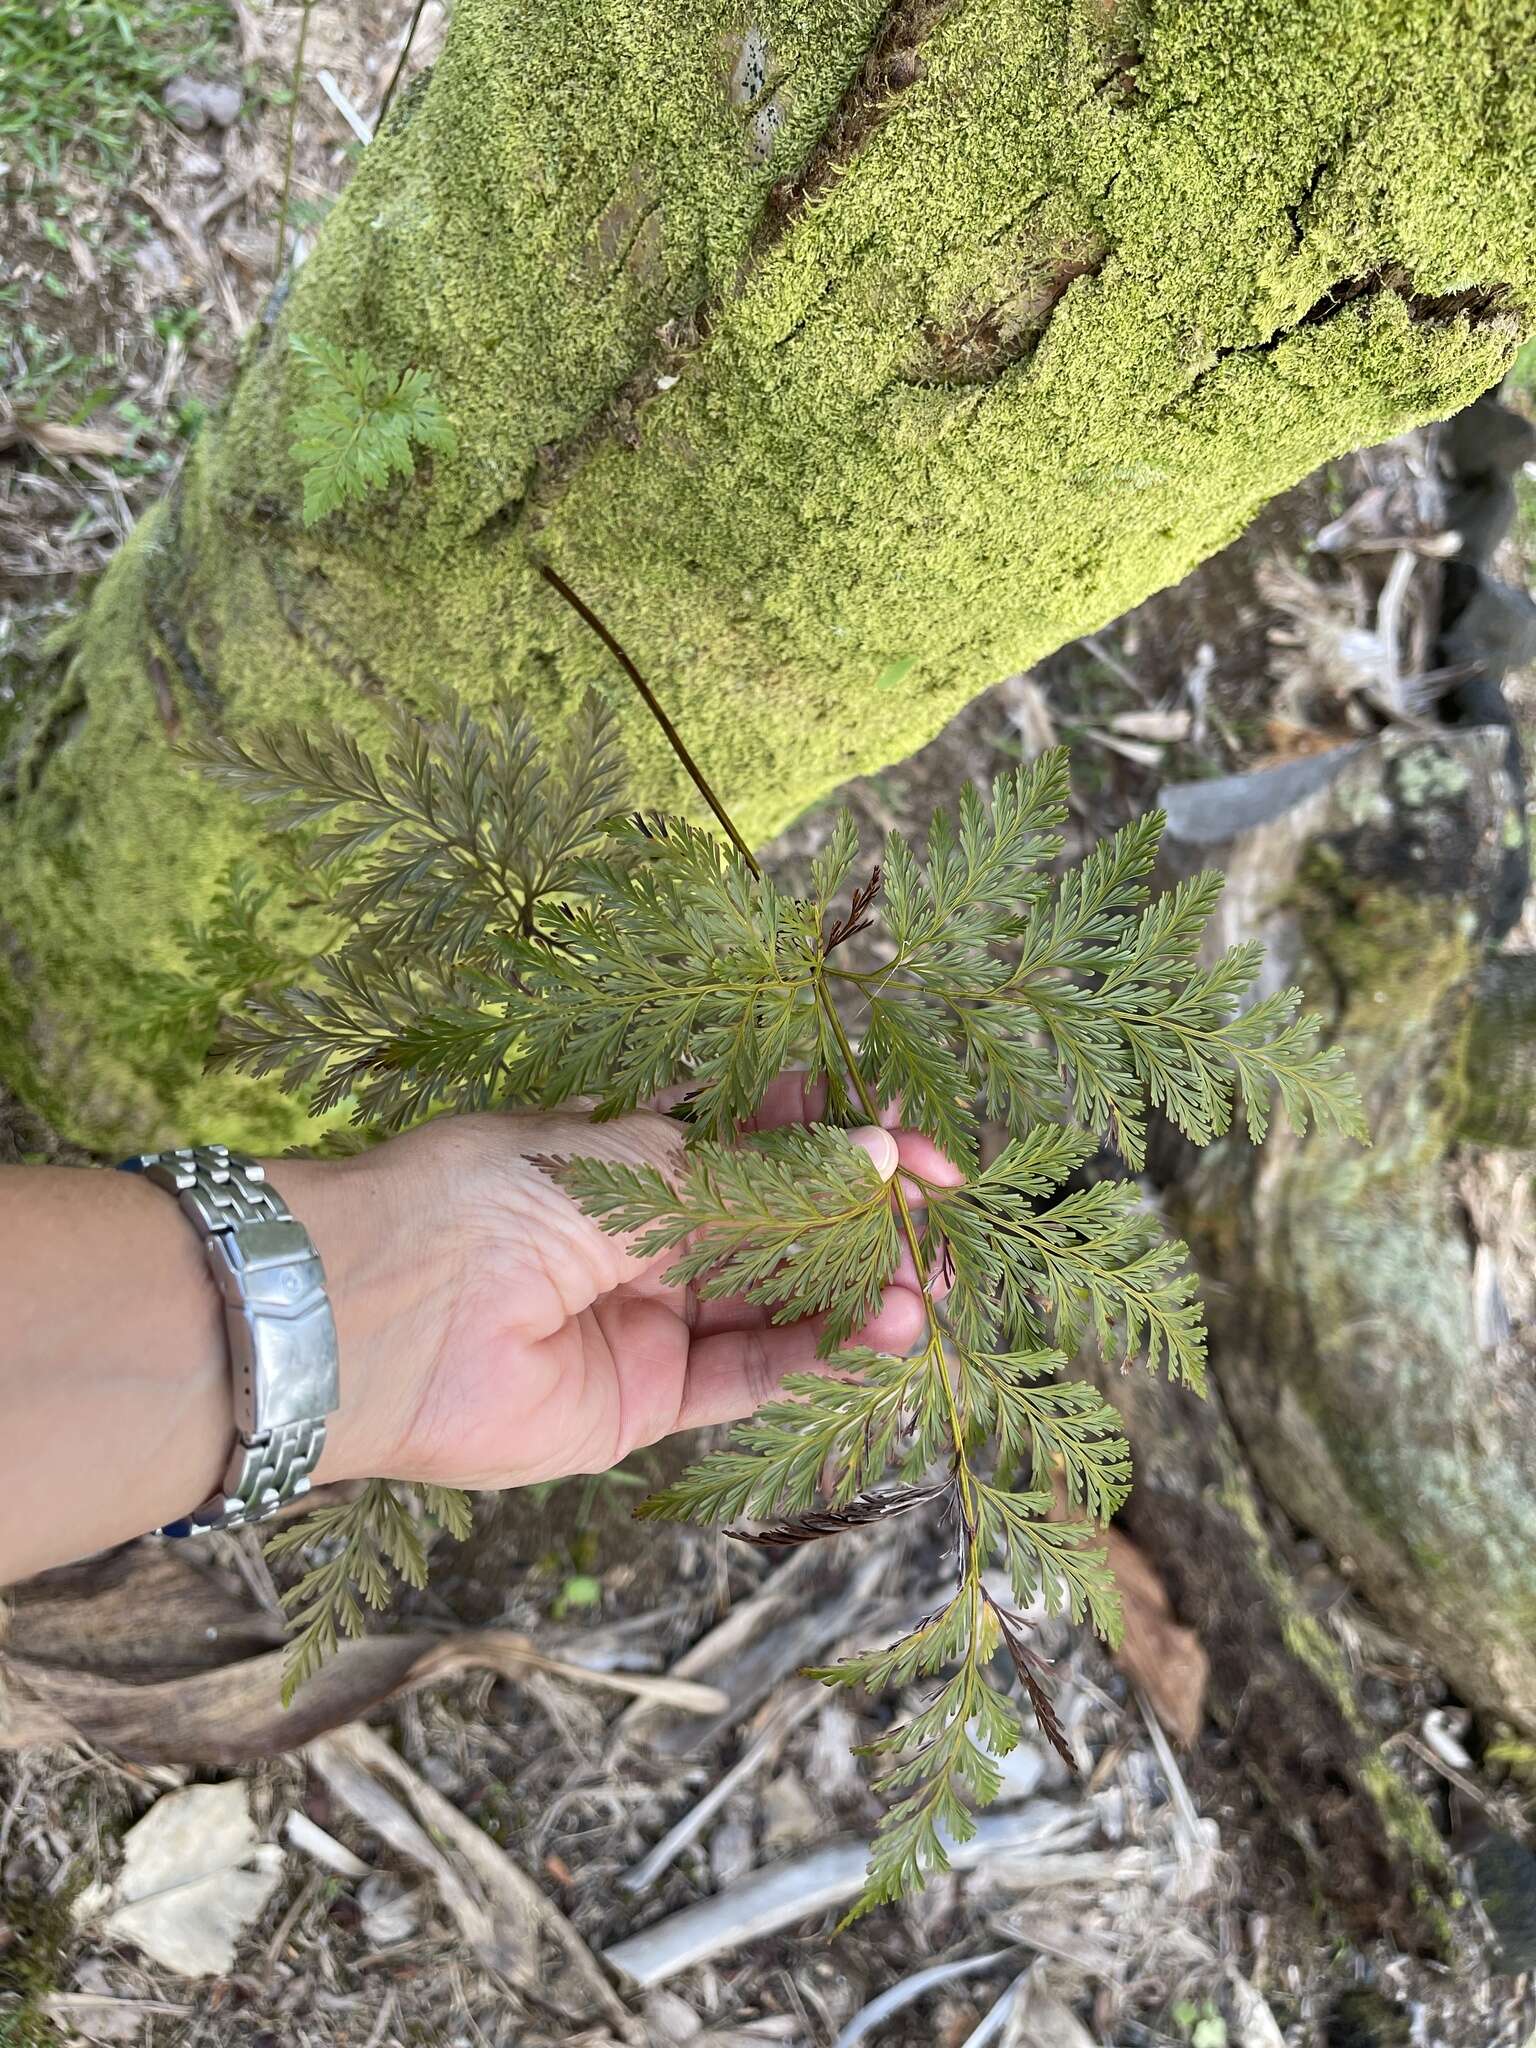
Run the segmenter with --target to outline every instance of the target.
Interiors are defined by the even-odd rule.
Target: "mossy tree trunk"
[[[1199,8],[1147,0],[730,0],[459,0],[443,57],[370,149],[170,500],[140,527],[97,593],[56,692],[40,701],[0,796],[0,1076],[72,1132],[115,1147],[204,1134],[275,1144],[293,1127],[270,1087],[201,1080],[104,1014],[127,966],[174,962],[176,919],[196,915],[232,855],[263,857],[257,822],[179,769],[166,742],[179,725],[335,714],[364,722],[384,697],[421,705],[444,683],[477,700],[514,692],[551,720],[584,684],[612,685],[604,655],[536,575],[548,559],[631,644],[750,834],[765,834],[839,780],[909,751],[976,691],[1176,578],[1323,458],[1459,407],[1500,375],[1536,301],[1536,10],[1524,0],[1216,0]],[[458,433],[458,450],[368,503],[305,530],[290,443],[303,380],[291,336],[367,345],[383,367],[427,370]],[[636,798],[684,797],[672,764],[634,716]],[[876,681],[909,656],[899,689]]]
[[[1536,1146],[1536,955],[1503,953],[1485,961],[1468,993],[1456,1071],[1453,1080],[1456,1134],[1466,1142],[1528,1149]]]

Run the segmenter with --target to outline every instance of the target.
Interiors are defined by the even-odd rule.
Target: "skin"
[[[662,1279],[672,1255],[645,1259],[589,1221],[536,1161],[579,1153],[669,1169],[681,1155],[683,1128],[649,1111],[599,1124],[578,1110],[440,1119],[348,1161],[269,1160],[271,1181],[312,1235],[325,1267],[341,1347],[342,1405],[330,1423],[316,1483],[376,1476],[496,1489],[605,1469],[664,1436],[745,1417],[790,1373],[820,1369],[815,1318],[774,1327],[766,1310],[735,1300],[705,1302]],[[67,1168],[0,1168],[0,1415],[4,1416],[4,1484],[0,1488],[0,1585],[119,1542],[183,1514],[217,1486],[232,1442],[228,1355],[220,1307],[196,1233],[167,1194],[133,1175]],[[879,1312],[854,1341],[901,1353],[919,1338],[924,1314],[910,1261],[894,1275]],[[956,1177],[924,1138],[872,1127],[849,1134],[889,1179],[901,1166],[932,1181]],[[762,1128],[815,1114],[797,1075],[772,1088],[757,1121]]]

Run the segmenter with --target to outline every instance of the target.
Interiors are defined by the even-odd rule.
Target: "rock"
[[[197,81],[187,76],[180,75],[168,82],[162,93],[162,102],[167,112],[176,124],[189,132],[201,131],[208,123],[208,114],[202,103]]]
[[[1456,531],[1462,542],[1456,560],[1481,566],[1488,564],[1514,521],[1518,504],[1513,484],[1502,478],[1480,478],[1453,488],[1447,495],[1445,524]]]
[[[217,177],[223,169],[219,159],[203,149],[193,147],[184,153],[180,161],[180,169],[186,176],[205,182]]]
[[[160,290],[173,290],[181,281],[181,268],[168,243],[157,237],[150,237],[134,251],[134,264],[151,285]]]
[[[1500,668],[1525,665],[1536,659],[1536,602],[1524,591],[1501,582],[1474,566],[1460,569],[1453,562],[1447,570],[1446,617],[1452,621],[1442,633],[1440,645],[1448,663],[1477,662]]]
[[[762,1796],[764,1847],[770,1851],[779,1851],[814,1839],[824,1832],[824,1823],[799,1774],[792,1769],[785,1769],[768,1784]]]
[[[1525,463],[1536,458],[1536,425],[1489,392],[1453,417],[1441,430],[1440,451],[1444,462],[1459,479],[1480,476],[1512,476]]]
[[[209,120],[220,129],[227,129],[233,126],[239,118],[243,105],[243,94],[239,87],[225,83],[211,83],[202,88],[202,104]]]
[[[651,1993],[645,2001],[644,2014],[648,2042],[655,2048],[684,2048],[684,2044],[695,2041],[702,2031],[703,2023],[686,2001],[672,1991],[660,1989]]]
[[[184,74],[172,79],[163,90],[162,103],[176,124],[188,132],[198,132],[210,124],[225,130],[238,120],[243,104],[243,94],[239,86],[203,80]]]

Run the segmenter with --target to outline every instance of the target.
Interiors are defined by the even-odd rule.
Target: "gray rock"
[[[185,75],[180,75],[168,82],[162,93],[162,102],[168,113],[178,126],[190,132],[201,131],[208,123],[208,113],[202,102],[200,89],[197,81]]]
[[[187,132],[199,132],[211,123],[222,130],[231,127],[239,117],[243,104],[243,94],[239,86],[204,80],[185,74],[172,79],[163,90],[162,102],[173,120]]]
[[[222,129],[231,128],[239,118],[243,105],[243,94],[239,87],[225,83],[210,83],[202,86],[202,104],[209,120]]]
[[[1528,1848],[1500,1830],[1490,1829],[1472,1853],[1471,1866],[1479,1898],[1497,1942],[1493,1967],[1502,1974],[1520,1974],[1536,1969],[1536,1858]]]

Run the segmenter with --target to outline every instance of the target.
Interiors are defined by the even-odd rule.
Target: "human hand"
[[[643,1259],[588,1218],[535,1160],[583,1155],[666,1169],[682,1155],[685,1132],[673,1119],[648,1111],[597,1123],[578,1110],[444,1117],[347,1162],[272,1161],[271,1178],[312,1232],[327,1269],[342,1354],[342,1410],[333,1419],[319,1478],[388,1477],[494,1489],[609,1469],[632,1451],[675,1432],[746,1417],[791,1373],[836,1368],[817,1357],[818,1318],[774,1327],[767,1310],[738,1300],[708,1301],[663,1281],[675,1252]],[[888,1285],[880,1312],[852,1341],[900,1354],[922,1334],[924,1310],[909,1256]],[[871,1128],[849,1133],[888,1179],[900,1166],[931,1181],[953,1182],[959,1176],[921,1135]],[[814,1117],[820,1105],[793,1073],[774,1083],[753,1128],[765,1128]]]

